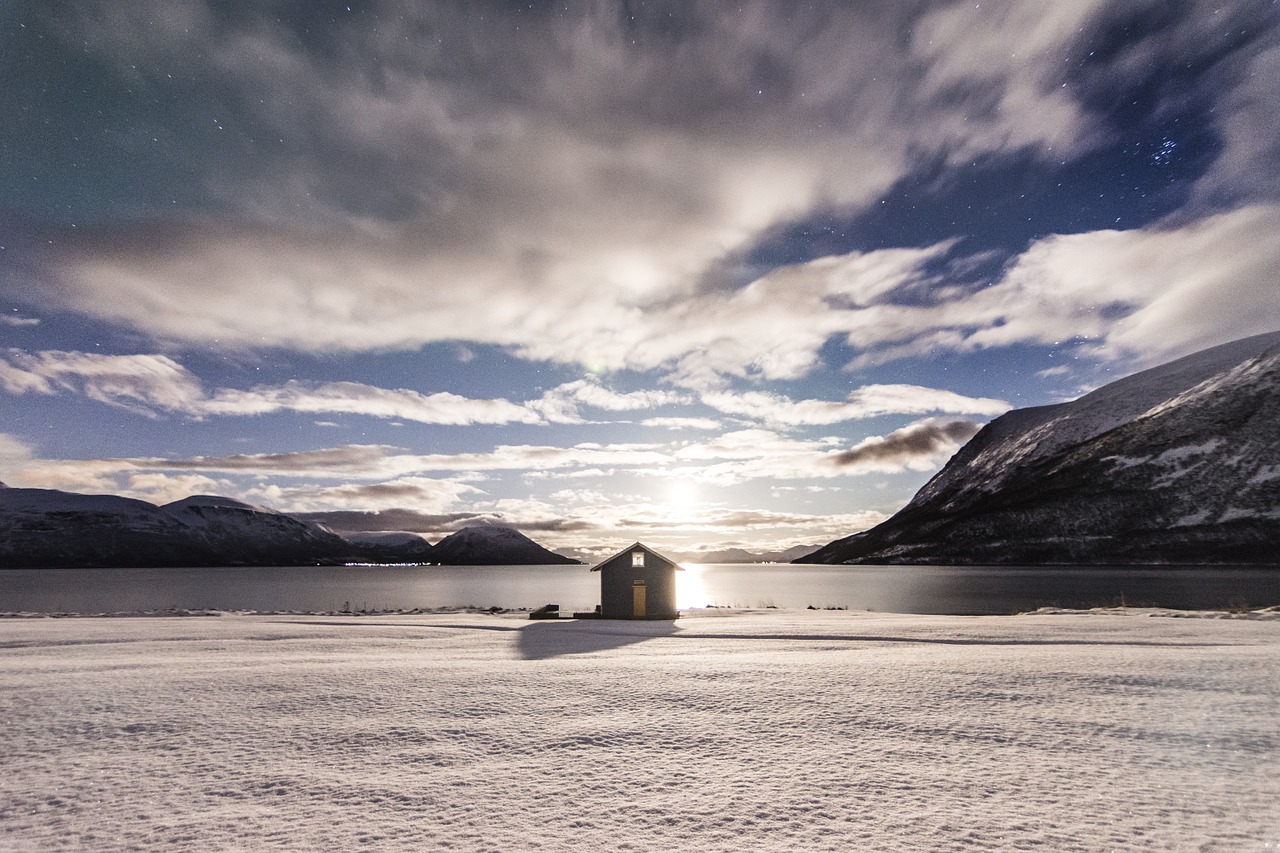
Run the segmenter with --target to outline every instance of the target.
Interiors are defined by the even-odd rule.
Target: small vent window
[[[643,551],[638,550],[631,553],[632,563],[632,567],[643,567],[645,564],[645,555]]]

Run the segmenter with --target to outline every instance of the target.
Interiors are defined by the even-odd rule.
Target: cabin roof
[[[592,572],[599,571],[607,564],[619,558],[636,550],[642,550],[651,555],[669,564],[679,571],[684,571],[683,567],[674,561],[640,542],[636,542],[598,563],[590,569]]]

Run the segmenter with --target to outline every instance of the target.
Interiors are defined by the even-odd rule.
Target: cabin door
[[[646,586],[633,586],[633,618],[644,618],[646,615]]]

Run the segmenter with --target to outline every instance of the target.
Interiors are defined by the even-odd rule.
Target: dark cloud
[[[905,464],[914,459],[928,458],[964,443],[981,429],[981,425],[963,420],[928,421],[911,425],[882,437],[868,439],[852,449],[835,455],[832,459],[833,463],[842,467],[883,463]]]

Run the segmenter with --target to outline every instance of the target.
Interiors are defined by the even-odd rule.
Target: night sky
[[[198,493],[226,495],[352,529],[417,530],[432,540],[482,520],[513,525],[550,547],[601,554],[639,539],[659,549],[778,549],[855,533],[896,511],[984,423],[1010,408],[1061,402],[1133,371],[1218,343],[1280,328],[1280,6],[1270,0],[1005,0],[1001,2],[269,2],[265,0],[8,0],[0,15],[0,479],[9,485],[125,495],[161,503]]]

